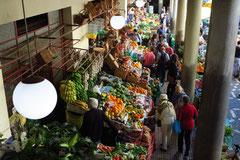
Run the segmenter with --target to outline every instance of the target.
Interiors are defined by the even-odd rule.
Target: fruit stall
[[[144,123],[152,109],[156,98],[160,94],[159,81],[150,77],[150,69],[142,67],[142,58],[144,54],[150,51],[147,45],[139,45],[134,41],[129,39],[133,30],[134,22],[129,22],[127,31],[121,30],[117,33],[106,24],[105,29],[95,34],[88,34],[86,37],[90,40],[89,55],[87,51],[83,54],[76,50],[75,57],[62,58],[63,61],[61,67],[72,68],[68,70],[64,70],[63,77],[56,85],[57,95],[58,102],[64,111],[66,123],[53,122],[45,124],[35,120],[27,120],[23,118],[14,118],[14,123],[17,127],[14,131],[13,139],[8,142],[19,151],[6,153],[4,158],[13,159],[19,158],[28,160],[37,158],[40,159],[62,159],[66,160],[71,159],[98,159],[121,160],[150,160],[155,147],[156,134]],[[90,138],[82,136],[79,131],[83,124],[84,115],[89,111],[88,104],[89,98],[94,98],[98,99],[98,109],[102,110],[105,114],[118,129],[122,131],[123,140],[116,140],[116,145],[112,146],[99,143],[94,143]],[[146,14],[140,11],[139,14],[142,18],[138,28],[142,38],[148,40],[152,34],[156,34],[156,30],[159,25],[159,16],[152,14]],[[117,12],[113,7],[111,12]],[[0,137],[0,142],[6,141]],[[69,64],[74,58],[74,62]],[[130,36],[122,36],[126,34]],[[89,18],[96,17],[96,15]]]

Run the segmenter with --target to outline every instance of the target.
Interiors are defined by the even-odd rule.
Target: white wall
[[[8,114],[6,100],[4,87],[2,75],[2,71],[0,68],[0,133],[2,133],[3,134],[5,138],[9,138],[11,136],[9,120],[8,119]]]

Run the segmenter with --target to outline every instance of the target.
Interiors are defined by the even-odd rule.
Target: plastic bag
[[[181,126],[179,121],[177,120],[175,120],[172,126],[173,130],[176,134],[180,134],[181,132]]]
[[[224,142],[228,147],[232,147],[233,138],[233,134],[232,134],[228,136],[224,136]]]

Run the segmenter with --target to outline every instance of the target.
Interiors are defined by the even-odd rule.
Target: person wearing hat
[[[97,109],[98,105],[98,100],[94,98],[89,98],[88,107],[91,110],[84,114],[83,124],[80,130],[80,133],[84,136],[90,137],[93,142],[98,142],[102,139],[103,135],[104,122],[106,122],[109,127],[111,128],[115,136],[116,135],[118,134],[118,130],[101,109]]]
[[[156,120],[160,120],[161,122],[162,140],[162,145],[159,149],[166,152],[170,142],[172,131],[172,123],[173,125],[175,118],[176,120],[176,115],[174,107],[172,103],[168,101],[168,96],[165,94],[161,94],[160,97],[160,102],[157,107],[156,112]]]

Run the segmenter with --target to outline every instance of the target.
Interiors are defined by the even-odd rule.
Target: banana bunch
[[[72,73],[72,75],[68,78],[71,80],[75,83],[76,95],[78,100],[81,100],[86,101],[88,98],[87,99],[85,98],[82,97],[86,97],[82,95],[86,93],[82,93],[87,91],[84,90],[84,88],[82,84],[82,75],[79,73]]]
[[[65,81],[61,81],[60,90],[60,95],[63,100],[67,103],[71,103],[75,101],[77,99],[76,94],[75,83],[70,80],[63,80]]]
[[[83,110],[88,111],[89,111],[89,108],[87,108],[87,104],[85,102],[78,100],[75,101],[71,104],[73,104],[82,108]]]

